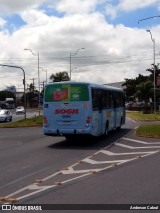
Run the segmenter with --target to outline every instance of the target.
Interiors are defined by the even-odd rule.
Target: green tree
[[[68,81],[70,80],[70,79],[67,72],[63,71],[65,72],[59,72],[55,74],[53,74],[50,76],[50,80],[52,80],[54,82]]]
[[[138,85],[143,82],[146,82],[148,80],[148,76],[144,76],[140,74],[139,75],[139,76],[134,79],[125,79],[125,81],[127,82],[123,83],[122,87],[123,85],[126,96],[126,99],[129,101],[133,100],[132,101],[136,98],[137,85]]]
[[[136,86],[136,91],[135,96],[141,100],[145,100],[143,101],[147,102],[149,101],[149,98],[152,98],[153,100],[153,82],[149,80],[145,82],[142,82]]]
[[[0,91],[0,101],[3,101],[7,98],[14,98],[15,101],[16,97],[15,97],[14,93],[11,92],[6,90],[2,90],[4,91]]]
[[[151,63],[152,67],[147,69],[146,71],[147,71],[151,72],[152,76],[154,73],[154,69],[155,71],[155,73],[157,77],[160,73],[160,71],[159,64],[156,65],[152,64]]]
[[[36,88],[32,82],[29,86],[29,91],[30,93],[34,93],[34,92]]]

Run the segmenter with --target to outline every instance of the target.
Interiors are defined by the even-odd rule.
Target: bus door
[[[106,134],[106,131],[109,131],[114,129],[114,122],[115,112],[113,108],[113,96],[111,92],[109,91],[104,90],[100,90],[100,93],[98,101],[99,105],[99,117],[100,123],[99,128],[100,134]]]
[[[123,114],[122,109],[122,97],[121,93],[115,93],[114,96],[114,127],[117,128],[121,126],[123,122],[122,121]]]
[[[103,114],[102,110],[98,110],[100,109],[93,111],[93,129],[94,133],[92,133],[96,136],[103,134],[102,133],[103,125],[102,127]]]
[[[103,99],[102,94],[100,94],[99,97],[99,135],[102,135],[104,133],[106,125],[106,110],[104,110]]]
[[[97,136],[102,134],[103,132],[103,119],[104,117],[102,107],[102,97],[100,93],[100,90],[95,88],[92,88],[92,99],[93,115],[93,125],[94,135]]]

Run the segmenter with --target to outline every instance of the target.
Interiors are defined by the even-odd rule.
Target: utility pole
[[[150,30],[145,30],[150,33],[152,42],[153,42],[153,59],[154,73],[154,109],[155,119],[156,117],[156,76],[155,61],[155,40],[152,36],[152,34]]]
[[[39,64],[39,52],[35,53],[30,49],[26,49],[26,48],[23,50],[27,50],[28,52],[28,50],[35,56],[37,56],[38,62],[38,84],[39,90],[38,99],[38,103],[39,115],[40,117],[40,78],[39,67],[40,69]]]
[[[43,81],[42,83],[41,81],[42,86],[43,90],[45,86],[45,81]]]

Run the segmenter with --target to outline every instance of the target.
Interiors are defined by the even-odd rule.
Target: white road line
[[[134,142],[144,144],[160,144],[160,142],[147,142],[133,139],[129,138],[122,137],[124,138],[121,139]]]
[[[132,122],[136,123],[136,121],[131,118],[127,117],[127,119],[132,121]]]
[[[145,154],[149,153],[153,154],[157,152],[158,152],[160,151],[156,151],[144,152],[136,152],[122,153],[114,153],[106,150],[102,150],[99,152],[110,156],[116,156],[114,155],[118,156],[121,155],[119,156],[128,155],[134,155],[138,154],[136,155],[141,154]]]
[[[136,147],[125,145],[121,143],[115,143],[115,145],[123,147],[130,149],[142,149],[155,148],[160,148],[160,146],[150,146],[140,147]]]
[[[61,173],[61,171],[59,171],[51,175],[46,177],[47,178],[42,179],[42,181],[45,181]]]
[[[95,165],[98,164],[106,164],[119,163],[124,163],[128,161],[128,159],[123,160],[119,160],[105,161],[97,161],[87,158],[82,161],[85,162]]]
[[[18,201],[25,198],[41,192],[47,190],[51,188],[57,187],[57,186],[53,184],[54,185],[44,186],[36,186],[36,184],[31,184],[33,185],[30,185],[19,190],[7,196],[4,197],[9,198],[17,194],[26,190],[36,190],[37,188],[37,191],[31,192],[24,195],[15,199]],[[70,182],[77,179],[84,177],[91,174],[92,173],[86,173],[88,174],[84,174],[74,178],[72,178],[68,180],[61,182],[62,184],[65,183]]]
[[[9,198],[19,193],[23,192],[23,191],[28,189],[28,186],[25,187],[12,193],[4,197]]]
[[[50,185],[49,186],[39,186],[37,184],[33,184],[28,186],[27,188],[28,190],[41,190],[41,189],[44,189],[44,190],[49,189],[51,187]],[[53,185],[52,186],[53,186]]]
[[[41,192],[49,189],[55,187],[55,185],[51,185],[53,186],[40,187],[42,188],[40,189],[37,191],[36,191],[29,193],[15,199],[18,201],[25,198],[33,195]],[[27,186],[26,191],[28,188]],[[18,190],[17,193],[15,194],[18,194]]]
[[[65,174],[75,174],[88,173],[95,172],[93,171],[98,172],[102,170],[100,169],[87,169],[85,170],[64,170],[60,173]]]
[[[41,192],[47,190],[51,188],[58,187],[55,185],[49,185],[51,186],[46,186],[40,187],[42,188],[37,191],[32,192],[17,198],[17,200],[20,200],[33,195]],[[84,174],[80,176],[74,178],[61,182],[62,184],[73,181],[74,180],[87,176],[91,174],[92,173],[86,173],[88,174]]]

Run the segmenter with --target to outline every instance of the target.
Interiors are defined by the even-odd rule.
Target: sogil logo
[[[79,109],[55,109],[55,114],[79,114]]]

